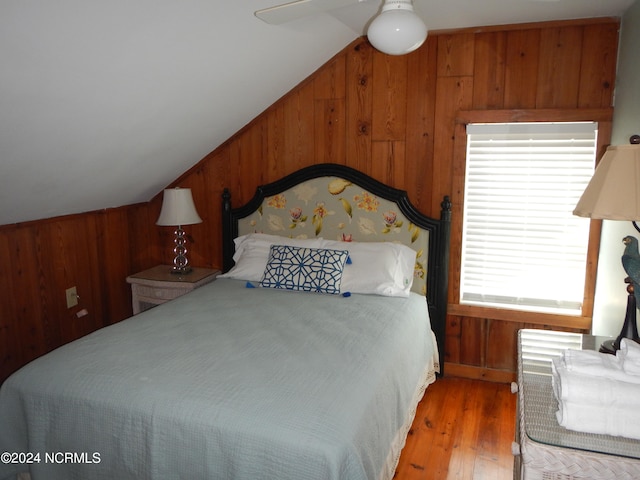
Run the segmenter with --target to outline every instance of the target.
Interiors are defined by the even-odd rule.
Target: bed
[[[0,453],[0,479],[173,479],[384,480],[392,478],[418,403],[442,366],[446,307],[450,204],[445,196],[438,220],[421,215],[410,203],[405,192],[389,187],[351,168],[332,164],[311,166],[260,188],[248,204],[233,209],[229,190],[223,193],[223,276],[187,295],[95,332],[38,358],[11,376],[0,388]]]

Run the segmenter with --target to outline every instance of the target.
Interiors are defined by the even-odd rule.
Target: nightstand
[[[178,297],[214,280],[221,271],[207,268],[193,267],[190,273],[183,275],[171,273],[171,266],[165,265],[159,265],[152,268],[127,277],[126,281],[131,284],[133,315],[137,314],[148,309]]]
[[[516,426],[516,442],[512,448],[516,456],[514,478],[526,480],[637,480],[640,476],[640,441],[621,437],[584,433],[565,429],[558,424],[555,414],[558,407],[552,388],[551,360],[568,348],[582,350],[597,350],[605,338],[572,333],[525,329],[518,332],[518,384],[512,388],[518,393],[518,416]]]

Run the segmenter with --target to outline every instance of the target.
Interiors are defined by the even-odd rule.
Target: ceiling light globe
[[[412,10],[398,9],[384,11],[373,20],[369,26],[367,34],[369,41],[377,50],[390,55],[401,55],[409,53],[420,47],[424,42],[427,36],[427,28],[423,21]]]

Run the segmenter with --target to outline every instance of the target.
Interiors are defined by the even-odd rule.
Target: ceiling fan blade
[[[343,7],[351,4],[363,2],[368,0],[299,0],[259,10],[255,12],[255,16],[268,23],[277,25],[322,12]]]

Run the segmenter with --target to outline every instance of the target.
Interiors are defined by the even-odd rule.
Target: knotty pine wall
[[[188,227],[192,238],[189,253],[191,263],[198,266],[221,266],[220,197],[224,186],[231,188],[234,206],[250,200],[256,187],[311,164],[326,162],[344,163],[407,192],[415,205],[429,215],[437,215],[442,195],[450,194],[453,204],[452,252],[446,353],[448,373],[508,381],[515,369],[515,337],[518,329],[529,326],[587,331],[588,318],[570,320],[527,315],[515,312],[465,309],[457,305],[462,199],[464,180],[464,123],[473,121],[564,120],[600,120],[600,146],[609,143],[619,27],[618,19],[589,20],[432,32],[420,50],[398,58],[377,53],[363,37],[355,41],[171,185],[191,188],[203,223]],[[0,381],[32,358],[101,327],[121,320],[131,315],[130,294],[125,276],[158,263],[171,263],[172,228],[155,226],[162,194],[149,203],[0,227],[0,292]],[[77,285],[80,305],[66,309],[64,290]],[[84,309],[89,313],[79,318],[76,314]]]

